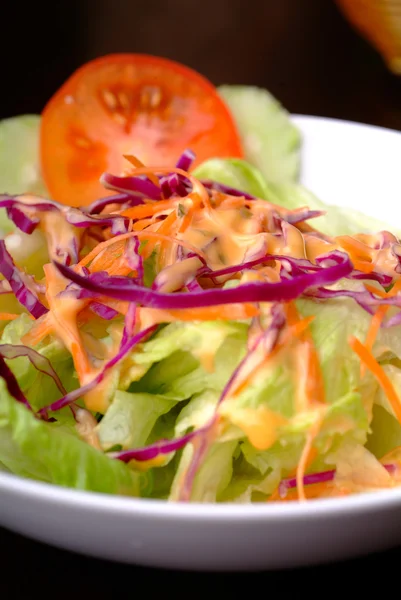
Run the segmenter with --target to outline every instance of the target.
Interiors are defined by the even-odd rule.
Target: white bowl
[[[82,492],[30,481],[0,472],[0,525],[12,530],[59,547],[98,557],[136,564],[182,569],[211,570],[253,570],[316,564],[336,559],[343,559],[401,544],[401,488],[337,499],[317,500],[304,503],[241,505],[187,505],[125,498]],[[304,134],[303,182],[324,201],[353,207],[380,218],[386,217],[397,226],[401,226],[401,179],[399,165],[401,153],[401,134],[389,130],[328,119],[298,116],[293,118]]]

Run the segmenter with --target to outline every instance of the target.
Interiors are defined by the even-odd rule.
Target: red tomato
[[[41,162],[44,179],[52,198],[62,203],[76,206],[88,204],[97,198],[112,194],[99,184],[99,177],[105,170],[119,175],[125,173],[130,165],[122,155],[131,154],[148,166],[173,166],[180,155],[188,147],[196,153],[196,164],[210,157],[242,157],[241,144],[231,115],[212,84],[193,70],[172,61],[145,55],[117,54],[99,58],[84,65],[73,74],[51,99],[43,111],[41,129]]]

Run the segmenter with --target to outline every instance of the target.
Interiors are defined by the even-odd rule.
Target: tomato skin
[[[191,148],[196,154],[195,166],[209,157],[243,157],[241,143],[229,110],[211,83],[190,68],[169,60],[141,54],[114,54],[98,58],[80,67],[53,96],[42,113],[40,144],[42,171],[46,185],[52,197],[62,203],[76,206],[85,205],[96,199],[111,194],[99,184],[99,178],[104,171],[122,174],[130,171],[130,164],[123,158],[124,153],[134,155],[144,164],[150,166],[173,166],[185,148]]]

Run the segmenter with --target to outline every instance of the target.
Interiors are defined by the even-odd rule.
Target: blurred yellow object
[[[335,0],[342,10],[344,14],[355,27],[380,53],[391,71],[396,74],[401,75],[401,0]]]

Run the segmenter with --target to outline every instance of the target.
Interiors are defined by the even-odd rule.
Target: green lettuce
[[[284,108],[267,90],[251,86],[241,86],[225,85],[218,88],[218,92],[228,106],[236,124],[242,143],[246,160],[259,169],[267,180],[279,182],[298,180],[300,166],[301,134],[297,127],[291,122],[289,114]]]
[[[197,179],[215,181],[236,189],[246,192],[258,198],[267,199],[269,192],[268,184],[259,170],[248,162],[240,159],[225,159],[213,158],[202,163],[194,170],[193,174]]]
[[[74,435],[71,429],[61,425],[40,421],[26,408],[9,395],[4,380],[0,379],[0,462],[13,473],[21,476],[72,488],[108,493],[139,496],[141,486],[141,476],[119,461],[111,459]]]
[[[22,390],[35,410],[51,403],[59,398],[61,394],[52,378],[38,371],[31,363],[26,356],[6,361],[16,377]],[[78,380],[74,369],[71,355],[57,338],[49,336],[34,349],[48,359],[68,392],[78,387]],[[0,343],[21,345],[24,334],[28,333],[32,326],[32,321],[26,314],[22,315],[7,325],[4,329]]]
[[[22,115],[17,117],[8,118],[0,121],[0,193],[15,194],[29,193],[46,196],[47,192],[41,175],[39,163],[39,142],[40,116],[34,115]],[[8,219],[6,209],[0,209],[0,234],[5,234],[13,231],[15,227],[12,221]]]
[[[126,449],[144,446],[159,417],[169,412],[171,408],[175,405],[175,401],[161,395],[142,393],[135,394],[117,390],[112,403],[97,428],[98,437],[103,449],[107,450],[115,446],[119,446]]]

